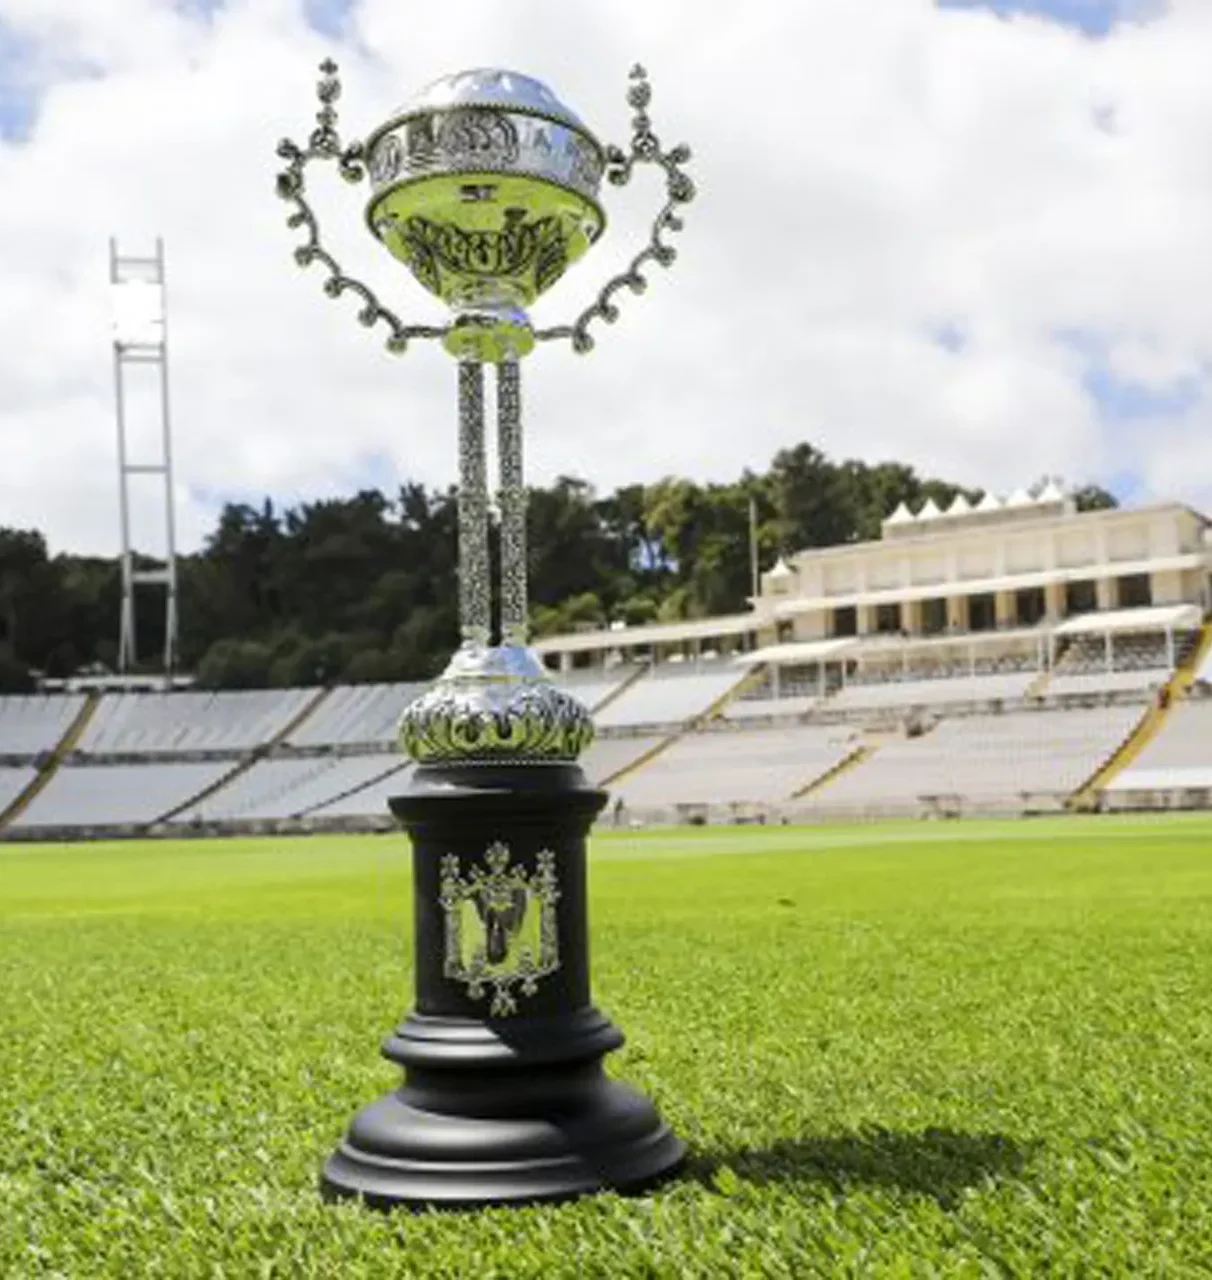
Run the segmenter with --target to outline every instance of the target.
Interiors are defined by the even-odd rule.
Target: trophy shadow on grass
[[[691,1159],[688,1174],[717,1191],[726,1168],[742,1181],[759,1185],[802,1183],[823,1184],[839,1191],[863,1188],[893,1189],[927,1196],[950,1208],[964,1190],[987,1182],[1020,1176],[1043,1144],[1034,1141],[1020,1142],[997,1133],[964,1133],[932,1127],[918,1132],[898,1132],[872,1128],[828,1135],[814,1135],[777,1141],[765,1147],[707,1150]]]

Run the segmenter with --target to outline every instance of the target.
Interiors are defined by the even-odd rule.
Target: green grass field
[[[694,1152],[683,1178],[645,1198],[599,1197],[557,1207],[462,1214],[378,1215],[317,1200],[316,1171],[357,1108],[396,1083],[377,1045],[410,1002],[408,846],[403,836],[0,847],[0,1277],[416,1277],[1195,1276],[1212,1274],[1212,819],[1184,817],[695,831],[597,839],[591,860],[596,998],[630,1037],[611,1067],[651,1093]]]

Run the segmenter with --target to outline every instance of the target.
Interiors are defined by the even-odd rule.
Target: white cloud
[[[162,0],[0,0],[0,20],[36,39],[48,87],[32,139],[0,146],[0,408],[2,521],[46,528],[56,547],[112,552],[118,540],[106,240],[140,252],[162,233],[168,250],[172,385],[182,544],[194,546],[213,520],[212,508],[189,493],[299,496],[346,492],[385,454],[403,476],[444,484],[454,479],[453,367],[432,345],[395,360],[355,320],[356,303],[322,296],[319,273],[294,268],[284,206],[272,194],[276,139],[311,128],[316,62],[332,51],[343,63],[342,129],[356,137],[428,79],[462,66],[499,63],[540,75],[609,140],[626,141],[625,74],[636,56],[652,71],[655,125],[666,141],[689,141],[701,198],[688,208],[680,261],[641,298],[623,297],[624,316],[587,358],[544,348],[525,367],[529,462],[537,479],[572,470],[606,487],[671,472],[726,478],[805,437],[843,456],[896,457],[972,484],[1009,488],[1051,471],[1077,479],[1137,472],[1155,492],[1212,507],[1212,470],[1195,466],[1212,439],[1209,403],[1141,431],[1105,430],[1081,382],[1088,366],[1058,330],[1103,335],[1115,373],[1153,385],[1212,362],[1212,79],[1206,75],[1212,7],[1192,0],[1098,42],[1044,21],[1000,21],[984,11],[939,11],[924,0],[759,0],[710,12],[687,0],[587,6],[544,0],[472,0],[429,10],[423,27],[399,0],[361,0],[343,48],[309,30],[296,0],[235,0],[203,21]],[[437,307],[363,231],[361,193],[322,173],[314,182],[324,227],[340,260],[410,318],[439,318]],[[568,317],[637,247],[658,192],[643,174],[623,193],[608,187],[610,237],[536,309],[542,324]],[[955,352],[930,337],[946,324],[966,337]],[[153,525],[155,495],[148,489],[141,519]]]
[[[1157,341],[1126,334],[1111,345],[1106,358],[1106,365],[1113,376],[1120,381],[1162,395],[1172,391],[1174,386],[1201,377],[1196,351],[1162,347]]]

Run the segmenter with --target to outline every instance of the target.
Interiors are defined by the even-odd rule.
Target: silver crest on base
[[[485,852],[483,864],[473,866],[467,876],[461,876],[459,857],[448,854],[442,861],[440,901],[445,917],[444,976],[466,985],[470,999],[479,1000],[491,989],[490,1017],[506,1017],[518,1011],[517,997],[535,995],[540,979],[558,971],[560,962],[556,906],[561,896],[553,851],[539,851],[533,873],[511,863],[511,851],[504,842],[496,841]]]

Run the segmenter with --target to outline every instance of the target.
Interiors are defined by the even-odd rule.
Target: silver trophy
[[[294,255],[300,266],[325,268],[324,292],[333,299],[352,292],[362,301],[357,317],[365,327],[387,326],[387,350],[402,355],[414,339],[438,339],[458,363],[458,563],[461,645],[437,683],[403,712],[400,746],[419,763],[574,761],[593,739],[588,709],[553,683],[528,643],[526,513],[519,362],[540,342],[567,340],[578,354],[592,350],[591,324],[619,318],[615,297],[623,288],[643,292],[647,263],[668,267],[677,255],[665,236],[683,227],[677,210],[694,197],[694,185],[681,167],[691,158],[688,147],[663,148],[646,113],[652,93],[643,67],[633,67],[626,97],[633,111],[630,149],[606,146],[540,81],[502,69],[478,69],[447,76],[428,86],[362,141],[343,146],[337,131],[338,67],[322,62],[317,123],[304,147],[284,139],[277,151],[287,166],[277,177],[277,193],[294,208],[287,223],[307,233]],[[451,313],[445,324],[406,324],[367,286],[347,276],[321,242],[319,225],[305,195],[305,167],[314,161],[332,161],[350,183],[370,182],[366,219],[372,232]],[[571,323],[535,330],[526,309],[601,237],[607,220],[598,199],[602,178],[619,187],[628,183],[637,164],[655,165],[664,175],[664,199],[647,244]],[[483,365],[497,367],[500,636],[493,644]]]

